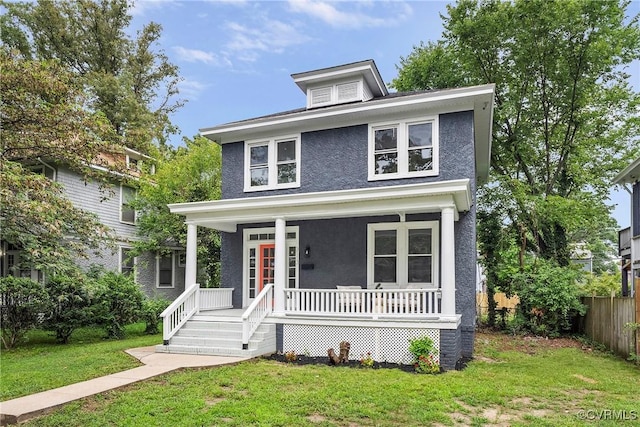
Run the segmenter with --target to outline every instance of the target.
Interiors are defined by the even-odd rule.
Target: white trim
[[[177,266],[180,267],[185,267],[186,265],[186,251],[184,250],[181,250],[177,251],[177,259],[178,257]],[[184,259],[181,258],[185,257],[184,258]]]
[[[133,187],[129,186],[127,186],[121,183],[120,186],[120,190],[119,211],[119,222],[124,224],[135,225],[137,217],[137,213],[134,209],[134,220],[133,222],[125,221],[122,219],[123,209],[122,210],[123,204],[123,188],[128,188],[132,190],[133,192],[133,196],[135,199],[137,190]]]
[[[122,274],[123,274],[122,268],[123,264],[122,265],[123,257],[123,250],[130,250],[134,249],[131,246],[127,245],[119,245],[118,262],[118,272]],[[133,276],[135,282],[137,279],[137,275],[138,271],[137,270],[138,258],[137,256],[133,258]]]
[[[439,173],[439,115],[431,116],[414,117],[396,121],[381,122],[369,124],[368,131],[368,180],[371,181],[419,177],[432,176],[437,176]],[[409,136],[408,129],[410,125],[431,123],[432,127],[432,168],[427,171],[417,171],[411,172],[408,170],[409,164]],[[391,128],[397,128],[397,150],[398,160],[396,173],[380,174],[375,174],[375,131],[379,129],[388,129]]]
[[[414,229],[432,229],[432,261],[431,265],[432,269],[432,281],[428,283],[422,283],[416,284],[426,288],[435,288],[439,287],[439,256],[440,252],[439,239],[439,221],[415,221],[413,222],[373,223],[368,224],[367,229],[367,289],[375,289],[377,284],[374,279],[375,231],[384,230],[393,230],[397,231],[396,275],[397,283],[386,283],[383,289],[404,289],[408,284],[408,231]]]
[[[175,288],[175,282],[176,268],[175,255],[176,251],[172,250],[171,253],[171,286],[160,286],[160,260],[162,257],[158,252],[156,255],[155,284],[157,289],[171,289]]]
[[[382,187],[323,192],[267,196],[175,204],[168,205],[171,212],[186,215],[186,220],[202,226],[219,229],[223,226],[234,231],[236,225],[242,223],[272,222],[278,217],[302,220],[381,215],[391,215],[432,212],[437,214],[446,206],[452,206],[459,212],[468,211],[471,207],[471,198],[470,181],[466,179]]]
[[[295,188],[300,187],[300,180],[301,172],[300,168],[301,162],[301,134],[294,134],[292,135],[280,136],[273,138],[266,138],[255,140],[245,141],[244,146],[244,192],[250,192],[277,189]],[[296,182],[279,184],[277,170],[278,163],[277,158],[277,143],[291,141],[295,141],[295,150]],[[268,159],[267,163],[268,173],[268,181],[267,185],[261,186],[251,186],[251,147],[260,146],[267,145],[268,153]]]
[[[243,231],[242,281],[243,307],[247,307],[253,299],[249,298],[249,267],[248,263],[249,257],[249,252],[251,248],[258,249],[260,245],[265,244],[275,243],[275,227],[263,227],[259,228],[245,228]],[[288,257],[288,250],[292,243],[296,248],[296,277],[295,288],[299,288],[300,265],[299,230],[299,226],[287,226],[284,233],[296,233],[295,239],[286,238],[287,254]],[[249,240],[249,236],[253,234],[274,234],[274,239],[268,239]],[[288,288],[288,283],[289,277],[287,272],[287,281],[286,285]],[[256,283],[257,285],[258,275],[256,275]],[[257,271],[258,266],[255,267]]]

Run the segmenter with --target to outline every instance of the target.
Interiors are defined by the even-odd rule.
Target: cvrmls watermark
[[[623,421],[631,421],[640,419],[640,413],[635,410],[622,410],[600,409],[595,410],[580,410],[577,414],[578,419],[583,420],[600,420]]]

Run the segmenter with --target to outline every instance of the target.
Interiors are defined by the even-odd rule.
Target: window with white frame
[[[255,191],[282,188],[300,187],[300,135],[256,141],[248,141],[245,145],[245,191]]]
[[[421,221],[418,222],[384,223],[368,224],[368,285],[372,288],[379,285],[383,288],[438,287],[438,242],[439,230],[437,221]]]
[[[401,121],[389,123],[372,124],[369,128],[369,180],[404,178],[419,176],[433,176],[438,174],[438,122],[437,117],[433,117],[406,121]]]
[[[135,278],[135,270],[136,258],[132,256],[132,249],[125,247],[120,247],[120,261],[119,259],[120,267],[120,272],[124,275],[131,276]]]
[[[136,218],[136,214],[135,209],[131,206],[131,202],[132,202],[136,195],[136,191],[134,188],[123,185],[121,185],[120,200],[120,221],[124,223],[135,224]]]
[[[168,254],[158,254],[156,257],[156,287],[161,288],[173,288],[174,286],[175,275],[174,272],[174,265],[175,261],[174,258],[175,252],[173,251]]]

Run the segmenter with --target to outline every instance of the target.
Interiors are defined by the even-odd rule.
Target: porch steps
[[[156,345],[156,352],[165,353],[194,354],[245,357],[254,357],[274,353],[276,349],[276,329],[275,324],[261,324],[249,341],[248,349],[244,350],[242,346],[242,323],[240,319],[231,317],[225,318],[203,315],[195,315],[170,339],[168,345]]]

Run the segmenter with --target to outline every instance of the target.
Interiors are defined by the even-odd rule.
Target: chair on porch
[[[361,307],[361,294],[350,292],[351,291],[364,289],[360,286],[353,286],[337,285],[336,288],[338,291],[338,310],[341,312],[353,313],[354,312],[359,312]]]

